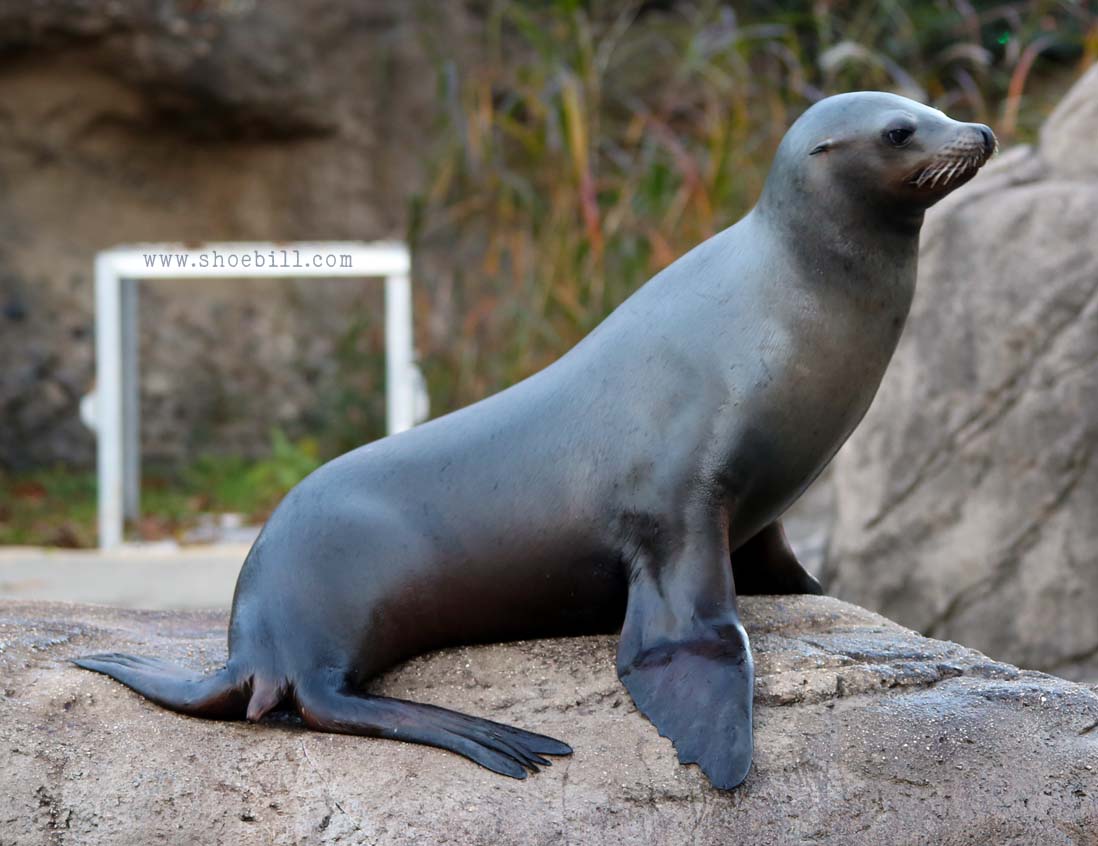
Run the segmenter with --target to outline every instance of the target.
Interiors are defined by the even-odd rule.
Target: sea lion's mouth
[[[991,154],[974,151],[967,155],[938,159],[920,169],[906,181],[915,188],[932,190],[954,187],[972,177],[986,162]]]
[[[908,184],[918,189],[929,190],[950,189],[970,180],[998,149],[997,140],[990,151],[982,146],[967,146],[959,150],[947,150],[945,155],[938,157],[928,164],[920,168],[906,180]]]

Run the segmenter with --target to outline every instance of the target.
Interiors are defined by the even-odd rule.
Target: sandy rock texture
[[[63,844],[493,844],[890,844],[1098,844],[1098,692],[1078,684],[999,663],[958,645],[924,638],[863,609],[826,597],[749,598],[742,603],[757,659],[755,766],[743,788],[727,794],[712,790],[696,768],[677,765],[672,748],[634,708],[614,675],[612,637],[542,641],[449,650],[410,662],[381,680],[376,691],[465,710],[567,739],[576,753],[521,783],[497,776],[446,752],[392,742],[311,733],[287,719],[264,725],[202,721],[164,712],[104,677],[68,665],[71,656],[114,648],[161,655],[198,667],[223,661],[225,617],[219,613],[137,612],[90,606],[12,602],[0,605],[0,845]]]
[[[905,334],[871,411],[837,459],[834,473],[838,518],[829,555],[829,590],[928,634],[965,643],[1002,660],[1075,678],[1098,680],[1098,392],[1098,164],[1093,141],[1098,135],[1098,66],[1083,77],[1047,121],[1037,146],[1010,149],[974,180],[931,211],[924,228],[917,295]]]

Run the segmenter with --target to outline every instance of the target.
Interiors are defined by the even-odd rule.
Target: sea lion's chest
[[[764,524],[777,517],[823,469],[863,417],[875,395],[899,337],[911,298],[906,291],[886,292],[884,296],[852,298],[839,289],[815,290],[802,286],[761,297],[757,306],[766,319],[742,329],[745,337],[729,367],[726,389],[728,401],[722,405],[718,426],[721,444],[719,475],[729,498]]]

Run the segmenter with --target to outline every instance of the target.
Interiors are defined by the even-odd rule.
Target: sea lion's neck
[[[901,254],[917,244],[925,213],[923,208],[871,202],[864,197],[833,195],[823,198],[817,197],[795,185],[775,185],[772,178],[767,184],[752,213],[771,227],[788,233],[801,243],[812,241],[826,242],[849,249],[867,247],[875,251],[894,250]]]
[[[776,238],[805,271],[808,279],[825,267],[836,272],[823,274],[833,278],[836,283],[861,288],[865,280],[890,279],[903,288],[914,285],[920,230],[924,213],[922,209],[878,208],[866,203],[865,198],[828,197],[826,204],[784,185],[778,190],[768,181],[767,188],[749,216],[752,225],[762,227],[770,237]]]

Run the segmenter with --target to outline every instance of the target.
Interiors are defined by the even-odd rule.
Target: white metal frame
[[[355,242],[233,243],[204,243],[200,248],[176,244],[148,244],[119,247],[97,253],[95,266],[96,373],[95,426],[97,430],[98,524],[100,548],[122,545],[124,517],[137,519],[139,508],[140,465],[138,381],[137,284],[142,280],[204,278],[385,278],[385,327],[387,426],[389,435],[414,426],[417,414],[417,373],[414,363],[410,257],[406,245],[394,242],[369,243]]]

